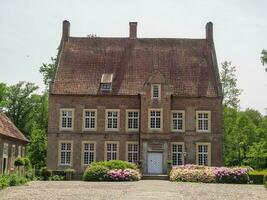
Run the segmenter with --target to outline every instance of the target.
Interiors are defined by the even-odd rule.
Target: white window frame
[[[74,121],[75,113],[73,108],[61,108],[60,111],[60,119],[59,123],[60,131],[73,131],[74,127]],[[62,127],[63,113],[64,111],[69,112],[73,113],[72,114],[71,118],[71,122],[72,126],[70,127]]]
[[[184,142],[172,142],[171,145],[172,161],[172,165],[174,166],[178,166],[176,165],[174,165],[174,159],[173,155],[176,154],[180,154],[181,155],[182,163],[181,165],[184,165],[184,161],[185,147]],[[173,145],[182,145],[182,152],[178,151],[174,152],[173,149]],[[177,157],[177,161],[178,163],[178,159]],[[175,156],[179,157],[177,155]]]
[[[61,140],[59,141],[58,150],[58,166],[72,166],[73,156],[73,141],[71,140]],[[65,150],[65,152],[70,152],[70,163],[66,163],[66,158],[65,159],[65,163],[62,163],[61,157],[62,149],[61,151],[61,146],[63,143],[68,144],[70,144],[71,148],[70,150]],[[66,155],[64,156],[66,157]]]
[[[160,100],[161,98],[161,84],[151,84],[151,99],[154,100]],[[158,96],[154,96],[154,91],[155,93],[154,88],[155,87],[159,88],[158,89]]]
[[[126,126],[125,124],[126,128],[126,131],[129,132],[134,131],[138,131],[139,129],[139,121],[140,117],[139,110],[137,109],[130,109],[126,110]],[[130,118],[133,120],[136,120],[137,118],[137,128],[129,128],[129,122]],[[137,115],[139,116],[135,117],[129,117],[129,113],[130,113],[132,112],[137,112]],[[133,121],[132,124],[134,123]]]
[[[162,131],[163,129],[163,109],[153,108],[152,109],[148,109],[148,129],[151,131]],[[160,112],[160,128],[151,128],[151,112],[154,112],[152,111],[159,112]]]
[[[211,132],[211,111],[196,111],[196,132],[208,133]],[[199,119],[199,114],[207,114],[208,116],[208,120],[207,118],[208,122],[208,128],[207,130],[203,129],[199,129],[199,123],[200,117]],[[204,119],[202,118],[202,120],[206,120]]]
[[[83,131],[96,131],[97,129],[97,109],[83,109]],[[94,125],[96,126],[93,128],[89,128],[85,127],[86,123],[86,118],[89,118],[90,121],[92,119],[90,118],[94,118],[95,122]],[[89,113],[94,112],[95,114],[95,116],[93,117],[91,115],[91,113],[89,117],[87,115],[86,117],[86,112],[91,112]],[[91,122],[90,123],[91,125]]]
[[[120,151],[119,143],[120,145],[119,141],[106,141],[105,144],[105,153],[104,157],[105,161],[108,161],[108,155],[106,154],[116,152],[116,159],[112,158],[111,160],[119,160],[119,156],[120,152],[119,149]],[[108,144],[115,144],[117,145],[116,150],[117,151],[110,150],[112,151],[108,151]],[[112,155],[111,157],[113,157]]]
[[[21,154],[21,146],[19,144],[18,149],[18,157],[22,157]]]
[[[120,127],[120,110],[118,109],[106,109],[105,112],[105,131],[119,131]],[[117,112],[117,128],[108,128],[108,119],[111,117],[108,117],[108,113],[110,112]]]
[[[137,163],[139,159],[139,143],[137,142],[126,142],[126,161],[131,162],[131,163]],[[137,151],[131,150],[129,149],[129,145],[137,145]],[[133,159],[134,158],[134,154],[136,154],[136,161],[134,162]],[[133,154],[131,156],[132,158],[129,157],[129,154]],[[130,159],[132,160],[129,160]]]
[[[172,132],[185,132],[185,111],[183,110],[172,110],[171,113],[171,128]],[[174,129],[174,120],[182,120],[182,129]],[[178,118],[174,119],[173,116],[174,113],[182,114],[182,118]]]
[[[11,169],[14,169],[15,167],[14,162],[16,158],[16,146],[17,145],[13,144],[11,150]]]
[[[203,154],[207,155],[207,159],[208,159],[207,165],[204,166],[210,166],[211,164],[211,144],[209,143],[196,143],[196,164],[199,165],[203,165],[205,164],[200,164],[199,161],[199,155],[201,154],[205,155]],[[199,146],[207,146],[207,152],[199,152]]]
[[[94,141],[82,141],[82,154],[81,156],[82,166],[86,166],[96,161],[96,142]],[[86,151],[88,154],[92,153],[93,153],[93,161],[90,162],[89,158],[90,156],[88,155],[88,163],[85,163],[85,155]],[[88,144],[92,144],[94,145],[94,149],[93,151],[89,149],[90,150],[85,150],[85,145]]]

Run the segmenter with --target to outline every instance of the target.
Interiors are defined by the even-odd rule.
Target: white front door
[[[163,173],[162,166],[163,158],[163,154],[161,153],[148,153],[148,173],[151,174],[159,174]]]

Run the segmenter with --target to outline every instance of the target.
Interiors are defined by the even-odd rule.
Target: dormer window
[[[102,74],[101,80],[101,84],[100,87],[101,91],[111,91],[112,89],[113,74],[111,72],[110,74],[104,73],[106,74]]]
[[[160,99],[160,92],[161,94],[160,88],[160,84],[152,84],[151,89],[151,95],[152,99]]]

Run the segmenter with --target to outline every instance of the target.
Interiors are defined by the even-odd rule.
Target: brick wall
[[[134,133],[127,133],[125,129],[126,121],[125,113],[126,109],[140,109],[140,100],[138,96],[121,96],[117,97],[111,96],[88,96],[54,95],[50,95],[49,100],[49,117],[48,140],[48,154],[47,163],[49,168],[54,169],[63,168],[58,166],[58,146],[60,140],[73,140],[73,164],[72,168],[81,173],[85,167],[81,166],[81,148],[82,141],[96,141],[96,161],[104,160],[104,145],[105,141],[120,141],[119,158],[123,161],[126,157],[126,141],[139,141],[139,136],[138,132]],[[146,141],[157,141],[167,142],[168,146],[168,152],[167,159],[171,161],[171,149],[170,142],[184,142],[187,155],[185,159],[185,163],[195,163],[196,153],[196,142],[211,142],[211,165],[222,165],[222,135],[221,118],[222,110],[220,98],[192,98],[172,97],[169,87],[162,85],[162,97],[160,102],[151,102],[150,93],[150,86],[147,87],[141,96],[141,142]],[[162,132],[158,133],[148,131],[148,115],[147,108],[163,108],[163,128]],[[74,128],[73,132],[59,131],[59,124],[60,108],[75,108]],[[211,111],[211,133],[196,133],[196,125],[195,121],[196,115],[196,110],[207,110]],[[93,132],[82,132],[82,113],[85,108],[97,109],[97,131]],[[118,132],[105,132],[105,109],[120,109],[120,128]],[[172,133],[170,128],[171,110],[185,110],[185,133]],[[142,148],[141,153],[142,156]]]

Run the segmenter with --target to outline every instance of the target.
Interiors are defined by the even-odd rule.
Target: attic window
[[[102,74],[101,81],[101,91],[111,91],[112,89],[113,74],[111,72],[110,74],[104,73],[106,74]]]

